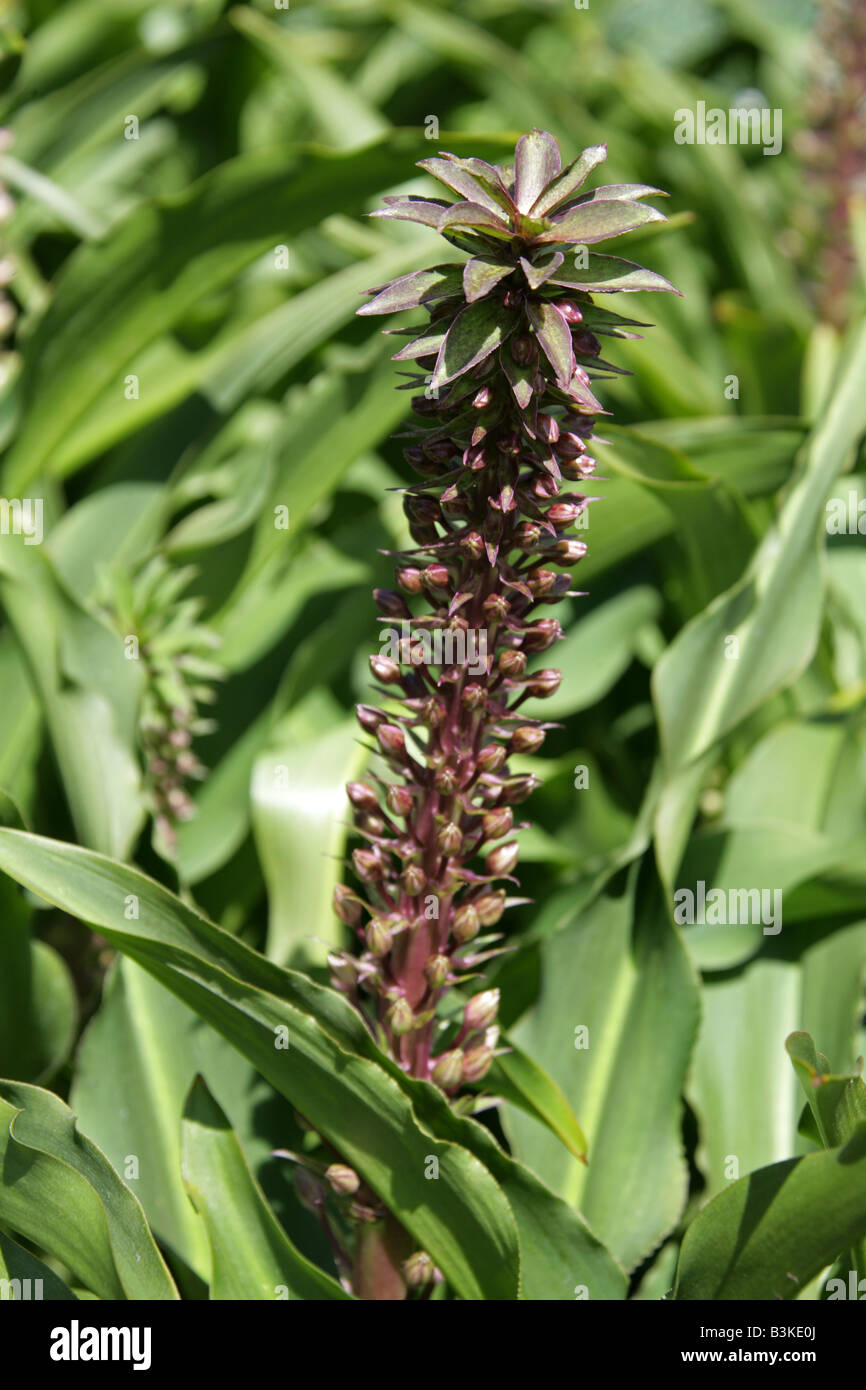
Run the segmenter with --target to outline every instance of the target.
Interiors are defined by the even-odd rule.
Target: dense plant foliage
[[[541,0],[364,0],[279,7],[21,0],[3,20],[0,497],[0,1289],[39,1278],[47,1299],[846,1299],[866,1275],[866,1096],[861,1078],[866,965],[866,552],[863,140],[855,7],[682,0],[673,26],[661,1],[594,0],[587,11]],[[699,105],[780,113],[779,147],[689,135]],[[816,68],[811,40],[820,22],[827,62]]]

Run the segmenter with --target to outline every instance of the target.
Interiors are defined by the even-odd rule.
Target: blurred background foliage
[[[608,142],[605,182],[636,180],[668,189],[670,223],[631,234],[639,260],[673,280],[685,297],[618,295],[604,303],[655,326],[611,355],[630,372],[607,386],[603,498],[592,509],[568,638],[554,655],[566,676],[548,710],[563,726],[548,738],[521,861],[527,905],[512,913],[513,951],[498,972],[506,1025],[560,1085],[590,1138],[588,1170],[535,1120],[507,1107],[490,1123],[556,1191],[577,1204],[647,1298],[666,1292],[683,1219],[732,1176],[810,1147],[796,1132],[801,1105],[784,1037],[805,1026],[834,1068],[849,1069],[861,1050],[866,939],[866,552],[855,524],[866,483],[859,441],[866,426],[864,43],[853,6],[786,0],[600,0],[371,0],[230,6],[219,0],[37,0],[3,5],[0,178],[5,196],[0,494],[44,502],[44,544],[0,536],[0,819],[139,863],[273,959],[321,972],[326,944],[340,939],[329,901],[344,851],[344,782],[364,765],[351,705],[369,697],[367,658],[377,645],[370,586],[392,579],[386,551],[406,542],[398,487],[409,477],[394,433],[406,409],[386,338],[354,314],[362,291],[442,256],[432,231],[364,218],[385,192],[428,189],[412,164],[440,148],[497,159],[532,125],[551,130],[570,159],[584,145]],[[222,1041],[136,966],[115,963],[81,926],[1,882],[0,1074],[52,1085],[114,1162],[145,1152],[139,1192],[154,1228],[195,1289],[206,1256],[178,1171],[180,1107],[192,1076],[202,1070],[293,1237],[315,1254],[317,1236],[268,1151],[299,1139],[291,1112]],[[108,594],[132,585],[156,554],[182,575],[183,621],[216,634],[221,677],[196,752],[208,769],[172,858],[152,832],[139,717],[151,675],[126,655]],[[757,926],[673,928],[673,888],[706,885],[784,890],[784,929],[774,937]],[[757,146],[676,144],[675,110],[759,104],[783,110],[784,146],[770,158]],[[825,499],[838,497],[855,519],[853,534],[826,534]]]

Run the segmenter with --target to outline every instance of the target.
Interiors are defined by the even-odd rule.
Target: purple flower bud
[[[513,813],[509,807],[499,807],[485,813],[482,819],[483,834],[486,840],[496,840],[509,833],[513,827]]]
[[[495,1022],[499,1008],[500,990],[494,988],[479,993],[473,996],[467,1004],[464,1013],[464,1023],[468,1032],[483,1031]]]
[[[476,904],[465,903],[455,911],[452,922],[452,933],[460,945],[465,944],[477,936],[480,930],[481,922]]]
[[[405,753],[405,736],[402,729],[395,725],[383,724],[376,729],[377,740],[383,752],[389,756],[402,757]]]
[[[339,1163],[333,1163],[325,1170],[325,1177],[336,1194],[341,1195],[352,1195],[358,1191],[360,1186],[360,1179],[357,1173],[346,1165]]]
[[[381,589],[373,589],[374,600],[380,612],[386,616],[398,618],[410,618],[410,611],[404,599],[394,591]]]
[[[406,893],[411,897],[416,897],[423,891],[427,881],[426,875],[419,865],[409,864],[401,876],[401,883]]]
[[[434,1263],[426,1252],[418,1251],[405,1260],[402,1265],[403,1276],[408,1287],[412,1289],[423,1289],[433,1282],[436,1272]]]
[[[368,784],[360,782],[347,783],[347,793],[350,800],[357,809],[367,812],[378,812],[379,804],[377,795],[373,787]]]
[[[442,988],[448,979],[450,971],[450,962],[447,956],[440,954],[429,957],[424,967],[425,978],[431,989],[438,990]]]
[[[514,361],[520,365],[529,365],[537,359],[538,352],[534,339],[529,334],[521,334],[513,339],[511,345],[511,354]]]
[[[496,773],[504,766],[506,759],[506,751],[501,745],[490,744],[483,746],[478,755],[477,764],[481,771],[489,773]]]
[[[452,822],[448,822],[440,829],[437,836],[437,847],[443,855],[452,856],[458,854],[462,846],[462,835],[458,826]]]
[[[414,804],[414,800],[412,794],[407,787],[394,783],[387,788],[386,799],[389,810],[395,815],[401,818],[405,818],[411,814]]]
[[[389,657],[376,654],[370,656],[369,661],[372,672],[379,681],[385,684],[391,684],[399,681],[401,677],[401,667],[396,661]]]
[[[489,873],[497,876],[510,874],[516,864],[519,857],[519,844],[515,841],[511,841],[492,850],[486,857],[485,862]]]
[[[562,629],[560,623],[554,619],[543,619],[526,630],[524,636],[524,645],[527,651],[534,652],[540,652],[546,650],[562,636]]]
[[[481,925],[488,927],[496,925],[503,915],[505,904],[505,892],[500,890],[485,893],[475,900],[474,905]]]
[[[581,309],[578,304],[570,300],[560,300],[556,306],[570,324],[580,324],[583,319],[583,314]]]
[[[407,592],[413,594],[417,594],[421,592],[423,585],[421,571],[416,568],[410,567],[405,567],[397,570],[397,580],[400,586]]]
[[[510,750],[516,754],[530,754],[536,751],[544,744],[545,734],[544,730],[531,726],[521,726],[513,732],[510,742]]]
[[[379,856],[373,851],[359,848],[354,850],[352,856],[355,870],[359,878],[366,882],[376,882],[382,878],[384,870],[383,864]]]
[[[558,690],[562,677],[562,673],[554,669],[546,669],[539,672],[534,673],[527,686],[528,693],[537,698],[546,698],[552,695]]]
[[[559,423],[555,417],[547,414],[540,413],[537,418],[536,423],[536,432],[540,440],[545,443],[556,443],[559,438]]]
[[[381,957],[387,954],[391,947],[392,941],[392,935],[390,926],[386,920],[380,917],[372,917],[366,929],[365,937],[368,948],[374,956]]]
[[[601,344],[595,335],[589,329],[582,328],[572,334],[572,341],[575,352],[585,356],[599,356],[601,351]]]
[[[364,729],[368,732],[375,732],[381,724],[385,721],[387,717],[384,712],[368,705],[356,705],[356,714],[359,722]]]
[[[468,1083],[476,1082],[482,1079],[489,1071],[494,1059],[493,1049],[481,1044],[466,1051],[463,1061],[462,1074],[462,1079]]]
[[[357,926],[361,920],[362,906],[361,901],[351,889],[341,884],[337,884],[334,889],[333,896],[333,904],[335,912],[339,919],[348,926]]]
[[[486,618],[491,621],[503,621],[507,616],[510,608],[510,604],[504,595],[495,593],[487,596],[482,606]]]
[[[498,669],[506,676],[512,678],[519,678],[524,674],[526,667],[526,657],[524,653],[517,649],[508,648],[500,652],[498,659]]]

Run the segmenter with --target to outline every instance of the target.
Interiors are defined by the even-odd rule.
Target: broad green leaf
[[[678,1264],[675,1298],[682,1300],[789,1300],[844,1250],[866,1236],[866,1124],[862,1123],[843,1147],[771,1165],[739,1179],[707,1205],[686,1231]]]
[[[659,274],[627,259],[590,252],[586,267],[553,276],[550,283],[558,286],[598,293],[647,291],[681,293],[669,281]]]
[[[570,328],[563,314],[552,304],[543,302],[527,304],[528,315],[541,348],[554,370],[558,384],[565,390],[568,386],[574,372],[574,356]]]
[[[202,918],[145,875],[79,848],[3,829],[0,833],[0,865],[34,890],[99,929],[106,939],[144,966],[232,1042],[369,1183],[388,1207],[396,1207],[421,1247],[427,1249],[462,1298],[515,1297],[519,1276],[517,1234],[509,1206],[487,1168],[457,1142],[442,1141],[420,1127],[404,1090],[383,1065],[360,1019],[337,993],[311,985],[304,976],[282,970]],[[434,1187],[424,1176],[429,1157],[438,1158],[440,1176]],[[123,913],[130,894],[138,900],[139,919],[127,919]],[[352,1050],[348,1051],[334,1035],[335,1027]]]
[[[48,1301],[77,1301],[75,1295],[49,1267],[0,1230],[0,1301],[28,1301],[38,1299]]]
[[[125,365],[150,343],[170,329],[200,299],[227,284],[261,254],[336,211],[348,211],[404,172],[408,151],[406,140],[393,140],[342,156],[326,152],[247,156],[214,169],[186,192],[137,208],[100,242],[79,248],[67,264],[51,306],[28,344],[27,398],[22,429],[7,463],[4,486],[10,496],[22,495],[72,429],[113,381],[122,395]]]
[[[97,1147],[77,1130],[74,1114],[53,1093],[19,1083],[0,1081],[0,1223],[59,1258],[101,1299],[175,1299],[179,1296],[149,1230],[141,1206]]]
[[[810,440],[800,474],[743,578],[682,630],[657,665],[653,676],[654,696],[668,767],[672,773],[709,749],[772,693],[787,686],[809,663],[818,638],[821,608],[821,576],[817,535],[826,494],[845,457],[866,427],[866,401],[861,386],[866,368],[866,329],[861,328],[853,341],[830,405]]]
[[[586,1161],[587,1144],[577,1118],[558,1084],[533,1059],[505,1036],[501,1041],[509,1050],[496,1059],[489,1075],[488,1086],[546,1126],[557,1135],[576,1158]]]
[[[583,203],[552,218],[550,231],[542,232],[537,238],[538,243],[557,243],[568,242],[591,244],[613,237],[647,224],[667,220],[665,216],[653,207],[639,202],[615,200]]]
[[[846,1075],[832,1075],[827,1058],[816,1051],[812,1038],[807,1032],[794,1032],[786,1039],[786,1048],[810,1109],[822,1143],[826,1149],[835,1148],[851,1139],[858,1124],[866,1122],[866,1091],[860,1069]]]
[[[497,304],[482,300],[467,307],[455,319],[440,348],[430,385],[435,388],[446,384],[486,359],[508,337],[509,329],[503,326],[502,311]]]
[[[252,820],[258,851],[268,888],[269,912],[267,954],[278,963],[298,965],[300,961],[323,963],[326,955],[342,938],[342,929],[332,908],[333,885],[339,879],[351,809],[345,790],[346,781],[356,779],[367,758],[354,720],[345,721],[315,736],[304,736],[297,719],[290,719],[271,736],[269,748],[256,759],[251,783]]]
[[[191,1089],[182,1120],[182,1164],[184,1183],[207,1231],[211,1254],[210,1299],[215,1300],[269,1300],[280,1299],[345,1300],[349,1298],[337,1282],[306,1259],[292,1244],[268,1204],[247,1163],[239,1143],[225,1115],[211,1095],[201,1077],[197,1077]]]
[[[588,1168],[576,1161],[555,1137],[528,1118],[512,1114],[507,1125],[518,1155],[569,1203],[577,1205],[589,1224],[626,1268],[633,1268],[674,1227],[686,1199],[687,1177],[680,1136],[680,1096],[697,1026],[698,1000],[695,978],[681,942],[669,922],[647,866],[632,906],[632,893],[619,900],[602,898],[566,921],[545,943],[540,956],[541,985],[536,1005],[512,1032],[519,1042],[558,1083],[580,1121],[588,1142]],[[560,910],[567,915],[569,902],[563,896]]]

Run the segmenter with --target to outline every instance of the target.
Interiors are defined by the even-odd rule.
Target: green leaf
[[[588,202],[573,208],[552,219],[550,230],[541,233],[536,239],[538,243],[561,243],[565,242],[591,244],[616,236],[653,222],[666,221],[666,216],[651,206],[637,202],[615,200]]]
[[[462,287],[467,303],[473,303],[485,297],[495,285],[511,273],[514,268],[510,265],[504,265],[494,260],[481,257],[473,257],[468,260],[463,268]]]
[[[534,129],[529,133],[521,136],[516,145],[514,166],[515,174],[514,199],[519,211],[525,214],[530,212],[543,193],[561,172],[561,159],[558,145],[552,136],[544,131]]]
[[[540,1065],[506,1036],[499,1041],[510,1050],[497,1057],[489,1074],[488,1086],[548,1127],[552,1133],[556,1134],[574,1156],[582,1161],[586,1159],[587,1143],[574,1112],[559,1086]]]
[[[394,313],[426,304],[459,292],[462,283],[460,266],[441,266],[430,270],[416,271],[394,280],[377,293],[369,301],[356,311],[359,316]]]
[[[5,468],[4,488],[10,496],[25,495],[30,482],[48,463],[67,435],[113,382],[122,396],[124,368],[144,348],[173,327],[194,304],[228,284],[259,256],[331,214],[356,208],[382,186],[401,177],[406,158],[405,142],[387,140],[382,144],[346,154],[311,152],[248,155],[214,169],[186,191],[136,208],[101,241],[79,248],[64,268],[52,304],[27,344],[25,374],[27,393],[21,430]]]
[[[587,1222],[628,1270],[634,1267],[672,1230],[682,1210],[687,1190],[687,1173],[680,1134],[681,1092],[698,1023],[698,989],[687,954],[669,920],[647,862],[637,886],[620,899],[602,897],[580,912],[568,912],[568,897],[559,898],[561,928],[546,940],[540,956],[541,987],[534,1007],[511,1033],[558,1083],[586,1133],[589,1152],[588,1168],[569,1155],[559,1140],[530,1119],[512,1113],[506,1124],[517,1154],[571,1205],[577,1205]]]
[[[862,1058],[857,1071],[846,1075],[832,1075],[827,1059],[816,1051],[812,1038],[807,1032],[794,1032],[786,1040],[786,1048],[812,1114],[821,1141],[826,1149],[835,1148],[852,1138],[858,1125],[866,1123],[866,1089],[862,1077]]]
[[[83,849],[5,829],[0,832],[0,866],[36,891],[90,924],[182,998],[251,1060],[253,1064],[365,1178],[389,1208],[398,1209],[407,1228],[434,1259],[462,1298],[515,1297],[519,1274],[517,1235],[508,1202],[485,1166],[458,1142],[443,1141],[419,1125],[409,1100],[359,1019],[340,995],[311,984],[304,976],[282,970],[199,916],[147,876]],[[438,1158],[440,1178],[434,1184],[424,1177],[429,1157]],[[124,908],[130,893],[137,899],[140,918],[127,920]],[[289,1047],[278,1046],[282,1035]]]
[[[184,1184],[207,1229],[211,1253],[210,1299],[234,1301],[288,1299],[317,1300],[346,1300],[350,1298],[335,1280],[310,1263],[294,1246],[281,1227],[248,1166],[239,1143],[223,1111],[217,1105],[200,1076],[190,1090],[182,1121],[182,1164]]]
[[[549,283],[562,287],[598,293],[649,291],[662,291],[680,294],[678,290],[662,276],[627,259],[590,252],[588,265],[565,277],[557,275],[551,278]]]
[[[591,172],[606,159],[607,145],[599,144],[585,149],[541,195],[530,210],[536,218],[549,214],[577,192]]]
[[[866,428],[866,397],[861,389],[866,369],[866,326],[859,329],[845,362],[832,401],[811,438],[798,477],[742,579],[680,632],[654,669],[653,689],[667,765],[671,773],[702,755],[771,694],[786,687],[807,666],[815,650],[820,628],[822,585],[819,557],[819,528],[826,494],[845,457]]]
[[[687,1230],[680,1254],[674,1297],[681,1300],[789,1300],[844,1251],[866,1235],[866,1124],[861,1123],[843,1147],[773,1164],[736,1181],[703,1209]]]
[[[51,1269],[34,1255],[16,1243],[12,1238],[0,1231],[0,1300],[25,1301],[36,1299],[48,1301],[77,1301],[75,1295]]]
[[[555,372],[557,383],[566,390],[574,372],[574,355],[569,325],[563,314],[552,304],[543,301],[538,303],[529,302],[526,310],[539,343]]]
[[[1,1081],[0,1090],[0,1222],[63,1261],[92,1292],[102,1299],[175,1299],[179,1296],[148,1228],[140,1205],[96,1146],[77,1130],[73,1113],[52,1093],[25,1084]]]
[[[297,719],[289,719],[271,738],[270,747],[256,759],[251,784],[252,818],[257,847],[268,889],[269,911],[267,954],[280,964],[323,963],[328,950],[336,946],[343,935],[332,906],[333,888],[341,874],[350,809],[345,789],[346,781],[358,776],[367,757],[353,719],[316,735],[304,734]]]
[[[457,316],[441,344],[430,385],[431,390],[444,385],[485,360],[509,335],[514,323],[503,325],[503,311],[499,304],[482,301],[466,308]]]

